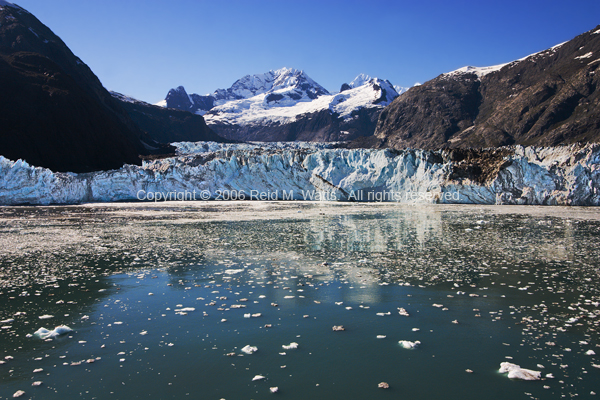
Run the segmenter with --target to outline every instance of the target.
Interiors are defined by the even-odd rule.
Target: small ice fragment
[[[4,324],[6,323],[10,323],[14,322],[14,319],[10,318],[11,319],[8,319],[0,321],[0,323]]]
[[[243,352],[250,355],[251,354],[252,354],[258,350],[258,348],[254,346],[246,345],[240,350]]]
[[[260,313],[256,313],[251,315],[253,318],[260,317],[261,317],[262,314]]]
[[[399,315],[403,316],[407,316],[408,318],[409,314],[404,308],[400,307],[398,309],[399,311]]]
[[[499,372],[502,373],[508,373],[508,378],[512,379],[529,380],[541,380],[541,372],[522,368],[518,365],[512,363],[506,362],[501,362]]]
[[[386,337],[386,335],[377,335],[377,339],[385,339]]]
[[[465,372],[469,373],[473,373],[473,370],[469,369],[466,369]]]
[[[221,320],[222,323],[227,321],[228,320],[224,318],[222,319]]]
[[[43,368],[36,368],[38,369],[34,369],[33,372],[34,373],[38,373],[43,372]]]
[[[252,381],[256,381],[265,379],[265,377],[261,375],[256,375],[252,380]]]
[[[450,322],[454,323],[452,324],[459,324],[458,320],[454,320]]]
[[[43,382],[41,381],[36,381],[32,383],[32,386],[41,386]]]
[[[120,325],[124,323],[120,321],[119,321],[114,322],[115,325]]]
[[[552,373],[547,373],[545,377],[548,379],[553,379],[554,377]]]
[[[412,332],[413,330],[415,332],[420,330],[420,328],[412,328]]]
[[[25,391],[21,390],[19,390],[15,392],[12,397],[14,398],[18,398],[24,395],[25,393]]]
[[[294,342],[292,342],[288,345],[282,345],[282,348],[286,350],[294,349],[298,348],[298,343]]]
[[[54,318],[54,316],[52,315],[44,315],[37,317],[42,320]]]
[[[379,312],[381,313],[376,313],[377,316],[382,316],[391,315],[391,312],[383,313],[385,312]]]
[[[251,314],[249,313],[245,314],[244,313],[244,318],[251,318]]]
[[[344,331],[345,329],[343,325],[338,325],[340,326],[333,326],[332,329],[334,331]]]
[[[415,349],[419,345],[422,343],[419,341],[413,341],[415,342],[405,340],[401,340],[398,342],[403,348],[408,349]]]
[[[168,343],[167,345],[168,347],[172,347],[175,345],[172,343]]]
[[[273,393],[277,393],[279,389],[277,388],[279,387],[270,387],[270,392]]]
[[[537,364],[537,367],[541,369],[544,369],[545,367],[545,366],[541,364]]]
[[[389,389],[390,386],[389,385],[387,382],[381,382],[378,384],[378,388],[387,389]]]
[[[589,355],[594,355],[596,354],[593,350],[589,350],[584,354]]]
[[[141,332],[140,331],[140,335],[147,335],[148,332],[144,330]]]

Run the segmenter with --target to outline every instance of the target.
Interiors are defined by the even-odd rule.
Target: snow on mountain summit
[[[310,91],[304,91],[304,95],[301,95],[302,91],[297,90],[298,84],[273,85],[271,90],[249,98],[234,100],[215,107],[206,114],[205,118],[208,124],[221,123],[239,125],[255,125],[282,124],[294,122],[300,116],[329,109],[332,114],[336,113],[343,119],[352,118],[353,112],[363,108],[382,108],[389,104],[398,94],[390,82],[361,74],[353,82],[362,84],[343,91],[337,94],[324,93],[317,97],[312,97]]]

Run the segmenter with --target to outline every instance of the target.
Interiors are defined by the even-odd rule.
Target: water
[[[291,203],[212,203],[126,204],[0,209],[0,354],[0,398],[11,398],[18,389],[26,392],[23,398],[205,399],[318,398],[372,399],[396,398],[419,399],[595,398],[600,391],[600,360],[588,350],[599,353],[598,328],[600,317],[598,280],[600,213],[592,208],[556,208],[452,206],[415,208],[392,205],[367,205]],[[555,377],[533,382],[512,381],[497,371],[505,360]],[[52,328],[65,323],[75,332],[46,341],[31,335],[40,327]],[[398,340],[421,341],[417,349],[403,349]],[[240,350],[248,344],[259,349],[249,356]],[[411,316],[400,316],[397,308],[405,308]],[[333,325],[344,325],[345,331],[333,332]],[[381,381],[391,385],[387,390],[377,388]],[[294,341],[298,349],[282,349]],[[175,311],[192,307],[188,314]],[[267,379],[252,381],[257,374]]]

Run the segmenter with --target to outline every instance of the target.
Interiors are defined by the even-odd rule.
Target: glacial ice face
[[[448,151],[349,149],[333,149],[311,144],[237,144],[195,143],[177,143],[178,157],[146,162],[141,166],[127,165],[117,170],[78,174],[53,172],[47,169],[31,166],[22,160],[12,161],[0,156],[0,205],[30,204],[65,204],[145,199],[152,200],[156,192],[174,201],[195,192],[195,200],[215,199],[224,193],[235,194],[237,198],[254,199],[392,201],[403,203],[537,204],[542,205],[600,205],[600,144],[549,148],[512,146],[495,173],[483,180],[472,174],[456,172],[465,166],[451,159]],[[268,194],[268,199],[256,195]]]

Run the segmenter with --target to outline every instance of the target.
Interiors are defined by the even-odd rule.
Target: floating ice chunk
[[[43,368],[36,368],[38,369],[34,369],[33,372],[34,373],[38,373],[43,372]]]
[[[140,335],[147,335],[148,332],[144,330],[141,332],[140,331]]]
[[[292,342],[288,345],[282,345],[282,348],[286,350],[294,349],[298,348],[298,343],[294,342]]]
[[[4,324],[5,323],[10,323],[14,322],[14,319],[10,318],[12,319],[8,319],[1,321],[0,322],[0,323]]]
[[[252,381],[256,381],[265,379],[265,376],[260,375],[256,375],[252,380]]]
[[[284,296],[284,299],[291,299],[296,297],[292,295],[286,295],[288,296]]]
[[[389,389],[390,386],[389,385],[387,382],[381,382],[378,384],[378,388],[387,389]]]
[[[343,325],[339,325],[341,326],[333,326],[332,329],[334,331],[345,331],[345,329]]]
[[[383,313],[385,312],[381,312],[376,314],[378,316],[384,316],[391,315],[391,312]]]
[[[270,387],[270,392],[273,393],[277,393],[279,391],[278,387]]]
[[[377,339],[385,339],[386,337],[386,335],[377,335]]]
[[[548,379],[554,379],[554,377],[552,373],[549,373],[544,376]]]
[[[249,313],[245,314],[244,313],[244,318],[251,318],[251,314]]]
[[[398,342],[403,348],[408,349],[415,349],[419,345],[422,343],[419,341],[413,341],[415,342],[405,340],[401,340]]]
[[[244,269],[228,269],[224,271],[225,276],[226,275],[231,275],[240,273],[244,271]]]
[[[579,321],[579,318],[575,317],[573,317],[569,319],[565,322],[568,324],[573,324]]]
[[[240,350],[243,352],[250,355],[257,351],[258,349],[258,348],[254,346],[246,345]]]
[[[21,390],[19,390],[15,392],[12,397],[14,398],[18,398],[23,396],[25,393],[25,391]]]
[[[412,328],[412,331],[415,332],[419,331],[421,329],[419,328]]]
[[[593,350],[589,350],[584,354],[589,355],[594,355],[596,354]]]
[[[398,308],[399,315],[403,316],[407,316],[408,318],[409,314],[407,311],[405,311],[407,310],[401,307]]]
[[[43,382],[41,381],[34,381],[32,384],[32,386],[41,386]]]
[[[261,317],[262,314],[260,313],[257,313],[250,315],[254,318]]]
[[[499,372],[502,373],[508,373],[508,378],[512,379],[529,380],[541,380],[541,372],[522,368],[518,365],[512,363],[506,362],[501,362]]]
[[[54,316],[52,315],[44,315],[37,317],[42,320],[54,318]]]
[[[175,309],[175,312],[179,313],[184,312],[186,313],[195,311],[195,308],[193,307],[184,307],[186,308]]]
[[[72,329],[64,325],[60,325],[60,326],[55,327],[55,329],[51,331],[43,327],[37,330],[34,334],[35,335],[42,339],[46,339],[48,338],[55,337],[66,334],[73,331]]]
[[[541,364],[537,364],[537,367],[541,369],[544,369],[545,367],[545,366]]]

